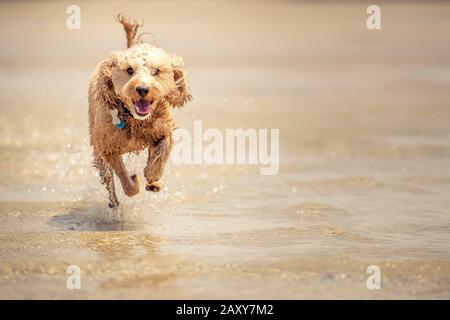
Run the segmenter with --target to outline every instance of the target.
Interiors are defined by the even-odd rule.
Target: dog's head
[[[144,43],[135,45],[125,50],[113,52],[110,58],[109,65],[111,69],[110,74],[109,89],[114,91],[115,95],[122,101],[124,105],[136,119],[143,120],[149,118],[157,105],[163,106],[168,105],[175,107],[181,107],[192,98],[190,92],[186,78],[186,73],[183,67],[183,60],[176,56],[166,53],[163,49],[149,45]]]

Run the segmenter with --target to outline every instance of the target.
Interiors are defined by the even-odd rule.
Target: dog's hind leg
[[[101,183],[105,185],[109,195],[109,202],[108,206],[111,208],[117,208],[120,204],[117,197],[115,190],[114,173],[112,169],[99,155],[94,153],[94,158],[93,163],[95,168],[96,167],[100,175]]]
[[[118,177],[120,181],[125,194],[130,197],[138,194],[140,190],[140,184],[139,177],[135,175],[129,176],[126,168],[123,162],[122,156],[118,155],[110,155],[107,159],[108,163],[114,171],[114,172]]]
[[[155,145],[150,146],[148,149],[148,157],[147,164],[144,170],[144,174],[147,180],[146,191],[159,192],[161,187],[159,181],[164,171],[165,165],[169,157],[173,142],[171,136],[165,137],[161,140]]]

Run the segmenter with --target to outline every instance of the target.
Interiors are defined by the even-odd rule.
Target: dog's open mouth
[[[136,113],[140,116],[144,116],[148,115],[151,111],[153,102],[153,100],[138,99],[135,103],[134,103],[136,111]]]

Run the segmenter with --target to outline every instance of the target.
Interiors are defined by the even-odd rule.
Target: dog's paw
[[[109,223],[114,223],[122,221],[124,218],[124,210],[122,205],[117,205],[119,206],[115,206],[109,207],[109,208],[107,212],[106,221]]]
[[[124,190],[125,194],[130,197],[137,195],[140,191],[140,181],[139,177],[135,174],[133,174],[130,178],[132,182],[132,183],[131,187]]]
[[[161,187],[160,183],[156,181],[156,182],[151,183],[147,183],[145,188],[146,188],[147,191],[158,192],[160,191]]]

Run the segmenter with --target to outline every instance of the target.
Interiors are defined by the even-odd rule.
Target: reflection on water
[[[161,4],[141,4],[137,15],[156,10],[148,30],[158,35],[160,45],[183,56],[188,64],[195,101],[175,113],[180,127],[192,129],[194,120],[201,120],[207,128],[280,128],[280,172],[274,176],[259,176],[259,166],[232,165],[169,165],[163,180],[163,190],[158,194],[144,192],[131,200],[119,192],[124,206],[124,221],[112,222],[108,216],[107,197],[92,168],[87,130],[87,80],[95,64],[113,49],[123,45],[122,31],[114,22],[112,9],[99,8],[86,3],[83,8],[88,14],[81,30],[74,34],[59,26],[60,21],[52,14],[55,4],[1,3],[1,24],[11,24],[23,19],[22,12],[40,13],[33,21],[42,27],[33,29],[25,20],[21,29],[0,28],[0,36],[11,44],[0,53],[2,95],[0,119],[0,298],[345,298],[448,298],[450,290],[450,171],[449,86],[450,79],[448,22],[433,18],[450,11],[450,5],[440,2],[423,6],[409,5],[421,32],[412,36],[403,26],[406,17],[398,4],[385,4],[392,16],[387,29],[368,35],[365,27],[354,27],[362,21],[358,4],[325,5],[337,15],[327,17],[326,27],[320,21],[322,5],[266,2],[255,8],[250,4],[206,4],[191,17],[182,8],[201,5],[180,3],[177,21],[183,25],[184,35],[174,28]],[[82,291],[75,292],[65,289],[66,267],[74,263],[82,268]],[[367,265],[378,264],[382,271],[382,291],[366,290]],[[125,157],[130,172],[142,175],[146,155]],[[107,30],[105,40],[96,38],[91,28]],[[131,3],[121,11],[133,13],[136,5]],[[273,24],[263,23],[270,14]]]

